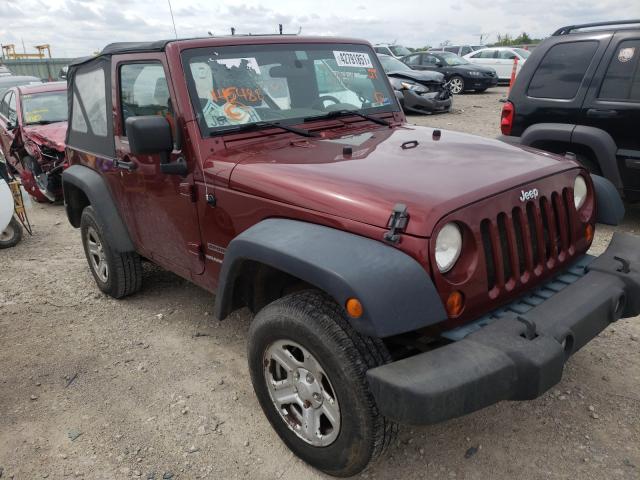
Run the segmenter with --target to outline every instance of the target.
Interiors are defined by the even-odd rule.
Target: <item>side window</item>
[[[452,53],[456,53],[456,55],[458,51],[458,47],[445,47],[444,50],[445,51]]]
[[[386,54],[386,52],[384,48],[382,47],[374,47],[374,51],[377,53],[382,54]]]
[[[464,47],[463,47],[461,51],[460,56],[464,56],[472,52],[473,51],[470,47],[466,46]]]
[[[9,100],[12,93],[13,92],[9,91],[3,97],[1,102],[0,103],[0,115],[5,116],[3,117],[8,118],[9,110]]]
[[[163,66],[159,63],[145,63],[123,64],[120,69],[120,95],[123,124],[128,117],[138,116],[157,115],[167,117],[172,111],[168,86]]]
[[[438,58],[432,55],[424,55],[422,64],[427,65],[437,65],[438,63]]]
[[[17,120],[17,113],[16,100],[16,96],[14,92],[12,92],[9,99],[8,108],[8,113],[7,118],[14,124]]]
[[[609,65],[599,92],[599,98],[623,101],[640,102],[640,39],[622,41],[616,49]]]
[[[75,80],[75,84],[76,90],[73,95],[72,118],[71,130],[82,133],[87,133],[90,126],[93,135],[100,137],[107,137],[107,119],[105,73],[103,69],[96,69],[83,73],[77,73]]]
[[[504,60],[514,60],[516,57],[515,53],[511,51],[507,50],[501,50],[499,51],[498,52],[498,58]]]
[[[536,98],[571,99],[575,97],[590,64],[599,45],[599,41],[583,41],[579,42],[570,42],[558,44],[550,48],[540,63],[532,78],[528,88],[528,96]]]
[[[415,55],[413,55],[408,57],[404,62],[410,65],[419,65],[420,63],[420,59],[421,55],[419,54]]]

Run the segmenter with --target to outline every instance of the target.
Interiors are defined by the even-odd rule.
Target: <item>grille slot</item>
[[[539,275],[545,270],[552,268],[557,261],[563,262],[569,254],[573,242],[572,231],[575,211],[571,208],[569,191],[566,189],[560,193],[554,192],[549,196],[529,201],[524,208],[516,207],[509,213],[501,212],[494,218],[486,218],[481,221],[480,230],[487,274],[487,287],[489,291],[497,289],[511,290],[517,284],[527,282],[532,274]]]

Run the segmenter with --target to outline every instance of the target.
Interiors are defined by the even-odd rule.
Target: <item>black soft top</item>
[[[116,54],[133,53],[159,52],[164,50],[167,44],[175,40],[157,40],[159,41],[147,42],[117,42],[106,45],[103,49],[97,56],[93,56],[78,58],[71,62],[70,67],[73,66],[82,64],[97,58],[98,57],[108,57]]]

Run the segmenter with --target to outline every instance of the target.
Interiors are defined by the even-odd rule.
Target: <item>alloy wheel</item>
[[[449,83],[450,83],[450,89],[453,94],[459,94],[463,91],[464,85],[463,79],[455,77],[457,78],[452,78]]]
[[[306,349],[299,344],[289,340],[280,340],[271,344],[264,353],[264,377],[268,387],[270,397],[281,418],[294,433],[306,443],[319,447],[326,447],[335,441],[340,431],[340,408],[334,389],[328,376],[316,358]]]
[[[86,233],[87,248],[89,253],[89,257],[91,264],[93,270],[101,281],[105,283],[108,281],[109,271],[105,252],[99,235],[93,227],[88,227]]]

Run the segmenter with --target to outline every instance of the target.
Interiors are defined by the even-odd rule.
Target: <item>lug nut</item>
[[[313,396],[314,400],[319,401],[321,400],[321,397],[319,393],[315,392],[314,391]]]
[[[299,380],[300,376],[299,372],[295,372],[294,374],[294,378],[295,380]]]
[[[306,379],[307,383],[312,383],[314,382],[314,378],[312,374],[308,373],[307,372]]]

